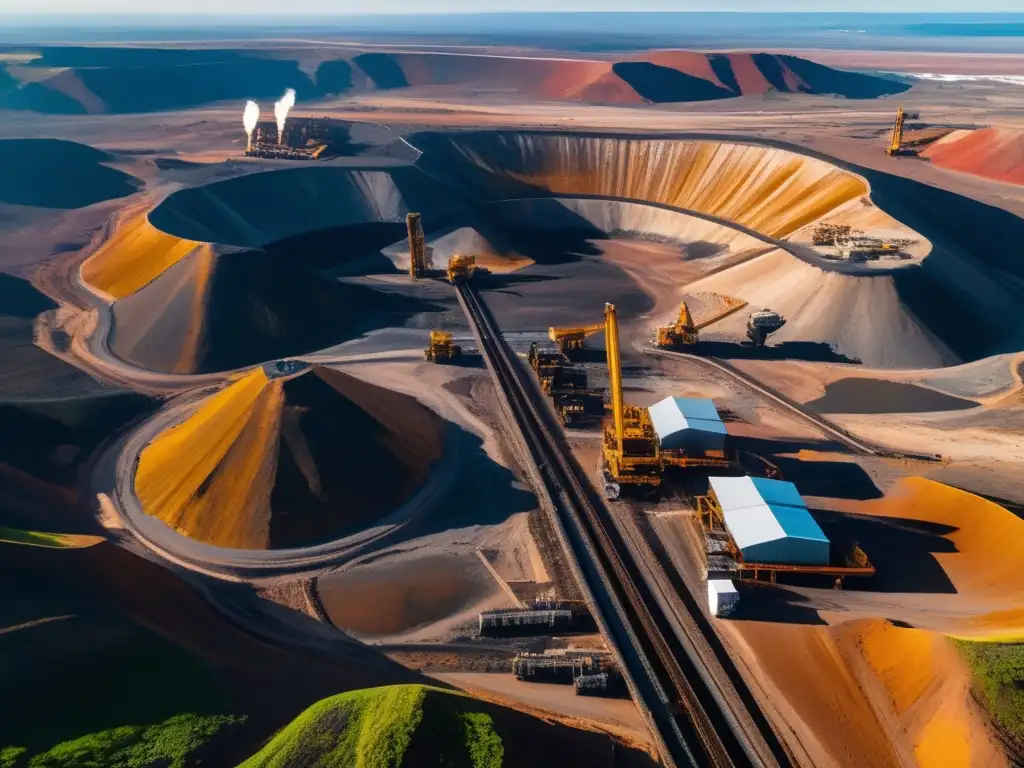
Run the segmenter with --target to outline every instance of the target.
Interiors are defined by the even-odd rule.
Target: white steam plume
[[[246,102],[245,108],[243,114],[243,123],[248,139],[248,148],[251,149],[252,139],[252,134],[258,123],[260,112],[259,105],[255,102],[250,100]]]
[[[281,99],[275,102],[274,109],[277,124],[279,144],[283,142],[285,122],[290,111],[294,105],[296,93],[294,89],[288,88],[285,92]]]

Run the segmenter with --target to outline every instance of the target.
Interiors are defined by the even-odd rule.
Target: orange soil
[[[956,552],[940,552],[933,554],[956,589],[959,597],[969,596],[978,604],[980,615],[950,634],[975,639],[1010,641],[1024,639],[1024,609],[1007,607],[1024,604],[1024,572],[1019,565],[1024,559],[1024,521],[1001,506],[970,493],[923,478],[907,478],[898,482],[883,499],[863,503],[857,510],[876,516],[930,522],[953,528],[945,537],[955,544]],[[985,612],[986,605],[999,608]]]
[[[998,127],[991,127],[983,129],[966,131],[956,131],[930,145],[921,154],[940,167],[1013,184],[1024,185],[1024,130]]]
[[[157,230],[147,220],[148,209],[146,203],[138,203],[120,214],[113,236],[100,246],[81,266],[82,280],[112,299],[124,298],[138,290],[200,246],[197,242],[182,239]]]
[[[757,660],[751,672],[767,679],[762,686],[802,745],[813,765],[840,765],[846,768],[897,768],[900,764],[882,728],[871,701],[852,672],[833,631],[827,627],[756,622],[724,622],[723,627]]]
[[[881,682],[889,701],[896,725],[905,735],[921,768],[953,768],[959,766],[1002,766],[1007,762],[992,738],[984,718],[970,696],[970,673],[950,643],[939,634],[916,629],[899,628],[883,620],[866,620],[849,625],[842,630],[853,640],[871,669]]]
[[[523,157],[532,157],[529,169],[492,167],[495,171],[559,194],[577,194],[622,197],[688,209],[724,218],[776,238],[785,237],[843,205],[868,194],[868,187],[862,179],[821,161],[781,150],[754,146],[702,141],[595,138],[582,142],[575,136],[524,136],[516,140],[530,144],[519,149]]]
[[[350,525],[401,502],[425,481],[430,467],[443,452],[440,419],[412,399],[370,386],[330,369],[315,367],[301,374],[306,384],[319,382],[328,401],[294,403],[288,395],[291,378],[268,379],[262,368],[252,370],[207,399],[187,419],[157,435],[141,452],[134,480],[135,491],[144,510],[183,535],[219,546],[250,549],[266,549],[278,546],[279,536],[324,537],[343,523]],[[359,462],[313,440],[303,419],[311,409],[316,409],[313,419],[335,424],[340,417],[337,408],[359,409],[361,421],[350,434],[339,433],[336,440],[365,441],[364,451],[390,473],[387,489],[374,488],[375,478],[351,477],[351,489],[340,498],[330,490],[345,485]],[[280,497],[273,495],[282,477],[280,460],[287,448],[287,488]],[[362,435],[358,430],[372,424],[378,431]],[[297,533],[284,535],[282,526]],[[370,488],[357,488],[361,479]],[[272,516],[278,505],[284,512]],[[322,515],[336,512],[329,521]]]

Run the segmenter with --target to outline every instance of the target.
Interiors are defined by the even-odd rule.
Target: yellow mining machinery
[[[423,229],[420,214],[414,212],[407,214],[406,220],[408,235],[410,261],[409,274],[414,280],[426,275],[427,270],[426,249]]]
[[[618,498],[623,486],[655,491],[661,484],[662,465],[659,440],[647,409],[624,403],[617,319],[614,304],[605,304],[605,322],[606,344],[612,403],[612,418],[604,420],[602,440],[602,457],[605,497],[612,499]]]
[[[459,284],[470,279],[476,270],[476,257],[472,255],[455,254],[450,257],[447,270],[447,278],[450,283],[455,284]]]
[[[599,415],[604,412],[602,390],[589,389],[587,372],[584,367],[571,365],[569,359],[558,349],[540,349],[537,343],[532,343],[528,356],[528,361],[538,379],[542,391],[551,396],[555,409],[564,425],[594,415]]]
[[[699,324],[695,323],[689,308],[685,301],[681,303],[678,317],[675,323],[658,327],[655,342],[659,348],[675,348],[697,344],[700,330],[717,322],[747,306],[747,302],[727,296],[720,296],[724,303],[723,308]]]
[[[898,109],[894,125],[891,134],[889,146],[885,150],[887,155],[894,156],[909,154],[911,155],[916,154],[916,149],[909,146],[904,137],[906,121],[919,119],[920,115],[916,112],[906,112],[901,104]],[[921,141],[917,141],[910,144],[919,144]]]
[[[578,327],[549,327],[549,338],[566,355],[571,358],[576,356],[585,349],[585,342],[588,337],[604,330],[605,324],[601,323]]]
[[[452,334],[448,332],[437,330],[431,330],[428,345],[425,351],[425,356],[428,361],[438,363],[447,363],[453,361],[461,356],[461,348],[453,342]]]

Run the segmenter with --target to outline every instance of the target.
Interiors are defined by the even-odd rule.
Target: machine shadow
[[[842,363],[860,365],[861,361],[836,352],[829,344],[822,342],[788,341],[775,345],[759,347],[744,343],[716,341],[699,341],[692,351],[700,356],[744,360],[797,360],[811,362],[819,362]]]

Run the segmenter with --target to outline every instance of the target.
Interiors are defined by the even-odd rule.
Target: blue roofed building
[[[704,398],[669,397],[649,407],[648,412],[662,449],[670,451],[682,451],[693,454],[703,454],[709,451],[724,451],[727,431],[712,400]]]
[[[747,477],[709,477],[711,493],[721,507],[725,525],[746,562],[805,565],[827,565],[829,561],[830,542],[809,512],[805,503],[794,485],[786,481]]]

